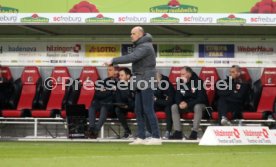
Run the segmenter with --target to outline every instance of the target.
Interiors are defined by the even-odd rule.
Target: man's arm
[[[135,51],[127,55],[115,58],[113,58],[111,63],[114,64],[126,64],[135,62],[149,55],[145,54],[147,53],[147,47],[139,47],[141,48],[136,48]]]

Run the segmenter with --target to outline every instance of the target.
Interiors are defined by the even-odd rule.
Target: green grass
[[[179,166],[200,167],[214,167],[221,166],[225,167],[232,166],[247,167],[263,166],[261,167],[275,166],[276,146],[247,146],[209,147],[199,146],[196,144],[165,144],[161,146],[130,146],[126,143],[87,143],[37,142],[0,142],[0,166],[3,167],[17,166],[24,167],[53,167],[51,166],[64,167],[74,166],[83,167],[91,167],[95,166],[100,167],[104,166],[121,167],[135,167],[142,166],[159,167],[166,166],[175,167]]]

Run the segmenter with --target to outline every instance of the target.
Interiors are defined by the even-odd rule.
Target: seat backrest
[[[13,78],[10,70],[9,67],[3,66],[0,67],[1,71],[0,69],[1,73],[1,77],[2,77],[9,81],[10,80],[14,79]]]
[[[80,75],[80,77],[79,79],[81,83],[81,88],[80,93],[77,104],[84,104],[86,109],[88,109],[90,106],[91,102],[93,99],[95,93],[94,84],[99,78],[99,75],[97,70],[96,67],[95,67],[89,66],[91,67],[84,67]]]
[[[33,66],[29,66],[31,67],[25,67],[22,73],[21,78],[22,87],[19,101],[17,107],[18,110],[27,109],[32,109],[33,103],[34,98],[37,92],[38,86],[37,84],[38,82],[41,77],[38,68]]]
[[[241,67],[241,78],[248,83],[252,83],[252,80],[247,68],[243,67],[242,69]]]
[[[216,92],[215,91],[216,82],[220,79],[217,71],[215,67],[202,67],[201,71],[200,72],[199,77],[203,80],[206,87],[206,92],[208,99],[209,104],[211,107],[214,101],[215,95]]]
[[[262,87],[262,92],[258,106],[257,111],[258,112],[273,111],[274,99],[275,101],[276,93],[276,68],[264,68],[263,73],[261,77]]]
[[[183,68],[181,67],[171,67],[171,70],[169,76],[169,81],[175,86],[176,86],[177,80],[180,76],[180,70]]]
[[[47,106],[46,110],[58,109],[62,109],[62,103],[66,93],[66,89],[65,84],[69,81],[70,77],[70,75],[67,67],[55,67],[52,72],[51,77],[52,87],[50,95]]]

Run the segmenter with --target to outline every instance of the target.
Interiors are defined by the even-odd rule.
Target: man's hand
[[[179,104],[179,108],[181,109],[185,109],[189,106],[188,105],[185,101],[183,101]]]
[[[109,60],[103,63],[105,64],[102,65],[107,66],[112,65],[112,59]]]

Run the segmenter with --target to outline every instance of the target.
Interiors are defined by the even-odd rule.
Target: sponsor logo
[[[177,18],[171,17],[170,18],[168,14],[164,14],[160,17],[153,18],[149,21],[152,23],[179,23],[179,19]]]
[[[93,70],[85,70],[82,72],[87,74],[90,73],[95,73],[95,71]]]
[[[202,71],[203,74],[214,74],[214,71]]]
[[[266,129],[263,129],[259,131],[249,130],[243,130],[244,135],[250,137],[254,137],[261,138],[259,137],[269,138],[269,135]]]
[[[264,17],[258,16],[260,17],[255,17],[250,19],[251,22],[254,23],[275,23],[276,21],[276,17]]]
[[[81,51],[81,46],[80,44],[76,44],[75,46],[74,46],[67,47],[63,46],[56,45],[58,46],[51,45],[46,47],[48,48],[46,48],[48,52],[60,52],[64,53],[69,52],[79,53],[80,49]]]
[[[220,64],[223,63],[219,60],[214,60],[214,64]]]
[[[257,62],[256,60],[256,64],[263,64],[263,61],[258,60]]]
[[[58,63],[58,60],[50,60],[50,63]]]
[[[245,46],[247,47],[243,46],[239,46],[237,47],[239,52],[272,52],[274,51],[273,47],[265,47],[261,46],[253,47]]]
[[[99,14],[95,17],[88,18],[84,21],[87,23],[114,23],[114,19],[113,18],[105,17],[101,14]]]
[[[23,72],[28,73],[36,73],[36,71],[34,70],[26,70]]]
[[[44,17],[41,17],[36,14],[33,14],[33,15],[29,17],[21,18],[21,22],[24,23],[48,23],[49,21],[49,19]]]
[[[238,130],[239,129],[233,128],[233,130],[214,130],[215,135],[219,137],[225,137],[229,138],[233,137],[238,139],[240,138],[240,134]]]
[[[0,17],[0,22],[16,22],[17,20],[17,16],[9,16],[3,15],[1,16]]]
[[[196,63],[200,64],[204,64],[206,62],[204,60],[200,60]]]
[[[184,23],[211,23],[213,22],[213,18],[211,17],[194,16],[186,16],[188,17],[184,17]]]
[[[19,11],[19,10],[15,8],[2,6],[0,4],[0,13],[18,13]]]
[[[180,71],[172,71],[172,74],[180,74]]]
[[[123,16],[125,17],[120,17],[118,18],[118,22],[133,22],[146,23],[147,21],[147,17],[143,17],[131,16]]]
[[[53,16],[53,21],[56,22],[81,22],[82,20],[82,18],[80,17],[64,16],[55,16],[54,18]]]
[[[264,74],[274,74],[272,75],[276,74],[276,71],[265,71]]]
[[[180,4],[178,0],[172,0],[168,2],[168,4],[156,6],[150,8],[149,11],[153,13],[197,13],[198,11],[198,7],[190,5],[188,5]]]
[[[37,50],[37,48],[35,47],[29,47],[15,46],[8,46],[8,51],[11,52],[36,52]]]
[[[235,15],[229,15],[228,17],[222,18],[217,19],[217,23],[221,23],[221,24],[225,23],[234,24],[244,24],[246,23],[246,19],[236,17]]]
[[[57,73],[62,74],[66,73],[65,70],[55,70],[54,73]]]

